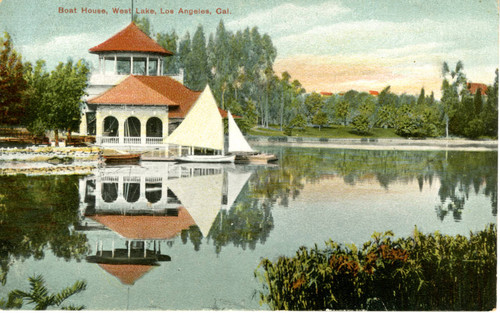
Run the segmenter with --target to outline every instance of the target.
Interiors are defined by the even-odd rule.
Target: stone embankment
[[[62,148],[54,147],[40,147],[34,146],[27,148],[0,148],[0,175],[12,175],[16,174],[35,175],[66,174],[84,175],[89,174],[99,166],[99,156],[101,153],[101,149],[97,147],[66,147]]]
[[[493,151],[498,150],[498,140],[471,140],[454,138],[446,139],[405,139],[401,138],[389,139],[367,138],[355,139],[327,138],[299,137],[275,136],[268,137],[260,136],[248,136],[247,139],[254,145],[279,145],[301,147],[318,147],[329,148],[350,149],[373,150],[405,150],[428,151],[432,150],[467,151]]]

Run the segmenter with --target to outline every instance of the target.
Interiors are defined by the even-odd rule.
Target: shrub
[[[469,238],[459,235],[454,237],[439,234],[425,235],[415,229],[413,236],[394,240],[392,232],[375,233],[370,241],[364,244],[360,250],[355,246],[344,247],[330,240],[324,249],[301,247],[294,257],[280,257],[275,263],[264,258],[255,273],[261,280],[264,289],[260,294],[261,304],[266,303],[273,310],[365,310],[369,309],[408,310],[490,310],[496,307],[496,225],[489,225],[486,229],[475,234],[471,233]]]

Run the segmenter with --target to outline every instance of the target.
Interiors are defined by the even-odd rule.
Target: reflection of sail
[[[181,178],[167,182],[169,188],[176,194],[180,201],[187,210],[201,231],[204,237],[206,237],[221,207],[221,203],[223,182],[223,173],[219,174]]]
[[[227,183],[228,187],[227,196],[227,205],[223,207],[228,210],[232,207],[238,196],[252,174],[252,172],[235,172],[229,171],[227,174]]]

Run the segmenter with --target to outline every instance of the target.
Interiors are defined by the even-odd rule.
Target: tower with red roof
[[[83,111],[80,133],[87,135],[95,135],[97,145],[133,150],[148,150],[167,147],[164,139],[178,126],[199,96],[200,92],[191,90],[183,85],[183,74],[171,75],[164,75],[164,59],[173,55],[171,51],[165,49],[143,32],[132,22],[128,26],[105,41],[89,49],[90,53],[98,56],[98,67],[92,74],[87,91],[86,106]]]

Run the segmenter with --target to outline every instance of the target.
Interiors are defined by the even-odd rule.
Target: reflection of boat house
[[[84,114],[80,128],[82,134],[96,135],[96,144],[115,147],[126,147],[130,149],[146,149],[162,147],[167,147],[164,140],[181,122],[194,103],[200,97],[200,92],[193,91],[182,85],[183,75],[167,76],[163,74],[164,58],[174,54],[163,48],[139,29],[135,24],[131,24],[104,42],[90,49],[90,53],[97,54],[99,60],[98,68],[92,75],[90,79]]]
[[[207,236],[220,210],[230,208],[249,178],[252,172],[236,172],[233,165],[212,165],[196,164],[179,165],[171,163],[160,163],[152,162],[146,166],[112,167],[101,168],[95,176],[84,177],[80,181],[80,199],[81,221],[78,230],[86,232],[91,246],[94,250],[93,254],[87,257],[87,262],[96,263],[107,272],[118,278],[123,284],[132,285],[161,261],[170,261],[170,256],[161,253],[182,231],[196,225],[203,236]]]

